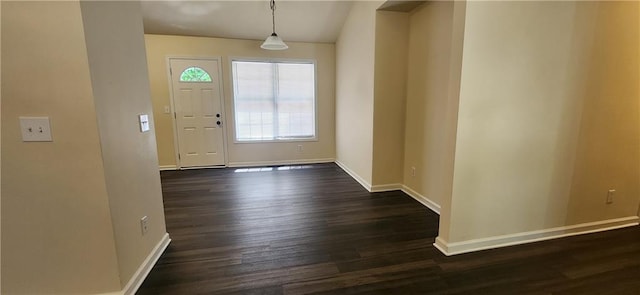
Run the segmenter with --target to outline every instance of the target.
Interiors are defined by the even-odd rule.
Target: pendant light
[[[288,48],[288,47],[278,35],[276,34],[275,29],[275,0],[271,0],[270,2],[270,6],[272,13],[272,30],[273,28],[272,34],[268,37],[267,38],[261,46],[262,49],[271,50],[284,50]]]

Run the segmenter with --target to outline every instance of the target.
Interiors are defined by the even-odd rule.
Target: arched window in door
[[[181,73],[179,81],[182,82],[212,82],[211,76],[203,69],[199,67],[198,67],[193,66],[186,69]]]

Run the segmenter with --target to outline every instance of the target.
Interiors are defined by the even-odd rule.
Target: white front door
[[[221,165],[225,165],[223,124],[222,93],[219,71],[219,60],[170,58],[170,72],[172,84],[173,100],[177,137],[178,159],[180,167],[199,167]]]

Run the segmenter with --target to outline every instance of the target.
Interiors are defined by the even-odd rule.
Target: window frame
[[[303,59],[281,58],[262,58],[240,57],[234,57],[232,56],[228,58],[229,76],[231,88],[230,90],[231,102],[231,109],[233,117],[232,123],[233,125],[233,140],[234,144],[249,144],[272,143],[308,142],[315,142],[319,141],[318,110],[318,68],[317,61],[314,59]],[[233,61],[244,62],[257,62],[280,63],[286,63],[313,64],[314,70],[314,137],[306,138],[268,139],[270,140],[238,140],[237,134],[236,117],[236,110],[235,87],[233,67]]]

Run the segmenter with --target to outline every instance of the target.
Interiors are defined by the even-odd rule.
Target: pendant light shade
[[[271,0],[270,2],[270,6],[272,13],[272,28],[273,30],[271,35],[267,37],[267,38],[263,43],[261,46],[262,49],[271,50],[284,50],[288,48],[288,47],[280,37],[276,34],[275,29],[275,0]]]
[[[262,49],[271,50],[284,50],[288,48],[288,47],[278,35],[274,32],[265,40],[261,46]]]

